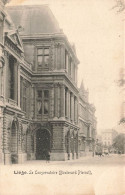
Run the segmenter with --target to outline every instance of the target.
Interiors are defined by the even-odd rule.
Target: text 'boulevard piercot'
[[[67,171],[62,170],[54,171],[47,171],[33,170],[26,171],[18,170],[14,170],[14,175],[61,175],[59,176],[64,175],[92,175],[92,174],[91,170],[86,170],[88,171],[83,170],[79,170],[69,171],[65,170]]]

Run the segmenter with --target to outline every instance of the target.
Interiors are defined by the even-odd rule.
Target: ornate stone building
[[[76,55],[75,48],[68,42],[67,38],[59,27],[59,26],[48,6],[23,6],[7,7],[7,11],[5,11],[4,3],[6,1],[0,0],[1,5],[0,12],[0,36],[0,62],[0,145],[0,161],[5,164],[18,163],[22,163],[26,160],[40,160],[45,159],[45,155],[47,151],[51,151],[51,160],[67,160],[74,159],[79,157],[79,124],[78,117],[79,91],[77,87],[77,72],[79,61]]]
[[[79,152],[80,156],[90,155],[94,152],[96,137],[96,123],[97,123],[95,115],[95,107],[91,104],[88,102],[88,98],[89,92],[84,87],[83,80],[82,82],[79,91],[79,128],[80,126],[79,133]]]

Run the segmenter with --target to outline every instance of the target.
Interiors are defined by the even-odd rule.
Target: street
[[[125,156],[124,154],[120,155],[116,154],[109,154],[111,155],[103,156],[104,157],[97,156],[91,157],[93,156],[88,156],[82,157],[78,159],[66,161],[51,161],[48,163],[47,164],[45,160],[37,160],[27,161],[26,160],[25,165],[36,165],[45,164],[50,166],[51,165],[67,165],[71,166],[75,165],[74,166],[78,165],[82,166],[80,165],[86,165],[84,166],[88,165],[92,166],[101,165],[107,166],[110,165],[108,166],[115,165],[125,165]]]

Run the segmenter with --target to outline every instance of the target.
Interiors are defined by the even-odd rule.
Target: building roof
[[[9,6],[8,5],[7,10],[11,18],[14,23],[16,28],[17,28],[22,25],[23,31],[20,32],[21,35],[23,35],[40,34],[45,33],[49,34],[54,33],[60,33],[61,31],[59,27],[58,23],[51,11],[47,5],[40,5],[36,6],[27,5],[23,6]]]

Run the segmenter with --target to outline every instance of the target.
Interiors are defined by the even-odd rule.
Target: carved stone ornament
[[[0,69],[3,68],[3,67],[5,63],[5,61],[3,57],[0,57]]]

